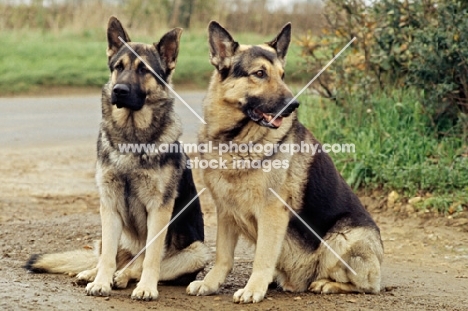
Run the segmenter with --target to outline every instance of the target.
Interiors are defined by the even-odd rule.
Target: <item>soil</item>
[[[385,248],[385,256],[383,266],[383,288],[380,294],[317,295],[310,293],[285,293],[271,288],[265,300],[259,304],[237,305],[232,302],[232,293],[246,284],[252,265],[253,247],[242,241],[236,251],[236,265],[218,295],[205,297],[193,297],[186,295],[184,287],[159,286],[160,297],[157,301],[147,302],[134,301],[129,297],[135,284],[131,284],[127,290],[116,290],[107,298],[86,296],[84,288],[75,284],[73,279],[65,275],[29,274],[22,267],[30,254],[69,250],[90,246],[95,239],[100,239],[99,201],[93,178],[94,174],[95,150],[92,144],[83,143],[67,146],[47,146],[13,149],[3,148],[0,152],[0,165],[2,180],[0,187],[0,287],[0,308],[4,310],[47,310],[62,309],[85,310],[127,310],[134,309],[185,310],[429,310],[468,310],[468,216],[466,211],[448,217],[422,212],[416,212],[410,208],[387,208],[385,200],[369,197],[360,197],[380,226]],[[214,254],[215,246],[215,227],[214,206],[206,191],[201,197],[205,215],[206,231],[206,242]],[[199,177],[199,172],[195,172],[198,188],[203,187]]]

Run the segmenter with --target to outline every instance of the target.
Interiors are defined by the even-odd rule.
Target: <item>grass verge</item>
[[[381,190],[388,192],[394,190],[403,195],[403,199],[417,196],[423,198],[417,205],[422,208],[436,209],[442,212],[453,212],[468,207],[468,154],[467,133],[462,133],[461,122],[442,137],[439,137],[419,100],[421,96],[414,91],[395,91],[390,94],[380,94],[370,95],[365,104],[356,98],[349,97],[340,104],[312,96],[305,96],[301,100],[299,115],[301,121],[308,126],[322,143],[355,144],[355,153],[330,153],[336,165],[346,180],[354,189]]]
[[[79,33],[64,30],[58,33],[20,30],[0,33],[1,44],[0,49],[0,95],[20,93],[49,86],[88,87],[102,86],[108,78],[107,58],[105,52],[107,44],[104,30],[86,30]],[[175,86],[185,85],[206,89],[213,68],[209,62],[207,36],[205,30],[184,31],[181,40],[181,44],[177,67],[173,79]],[[304,73],[300,73],[301,63],[299,46],[292,43],[288,57],[287,78],[290,83],[303,83],[310,77]],[[240,42],[250,44],[256,44],[264,42],[273,38],[260,36],[255,34],[238,34],[235,39]],[[163,33],[156,34],[152,37],[132,36],[131,28],[129,32],[133,41],[150,42],[157,41]]]

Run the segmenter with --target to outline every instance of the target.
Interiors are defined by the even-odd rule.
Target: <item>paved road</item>
[[[76,142],[94,142],[97,136],[101,113],[99,94],[89,96],[53,97],[47,98],[43,97],[35,98],[0,98],[0,144],[2,148],[68,144]],[[196,135],[201,122],[181,101],[176,100],[176,111],[181,118],[184,126],[184,133],[181,140],[185,142],[196,142]],[[202,117],[201,103],[204,96],[204,92],[180,92],[180,96]]]

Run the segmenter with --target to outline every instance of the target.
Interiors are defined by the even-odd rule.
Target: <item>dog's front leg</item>
[[[267,291],[269,285],[273,280],[276,264],[280,254],[285,236],[289,220],[289,211],[283,206],[277,204],[264,206],[260,211],[257,219],[258,223],[256,248],[252,273],[246,286],[235,293],[233,297],[234,302],[241,303],[246,303],[251,302],[256,303],[262,301]]]
[[[147,208],[148,215],[147,218],[147,228],[148,232],[147,236],[145,257],[143,263],[143,269],[141,278],[132,294],[132,299],[143,300],[153,300],[157,299],[159,294],[157,288],[157,284],[159,280],[161,263],[164,253],[164,248],[165,238],[167,231],[165,227],[169,222],[171,218],[172,207],[175,201],[171,201],[172,205],[170,204],[161,207],[157,206],[152,206]],[[158,235],[158,237],[153,241],[151,240]]]
[[[122,232],[122,220],[116,208],[117,202],[110,198],[103,198],[101,195],[101,204],[100,209],[102,229],[102,247],[97,268],[97,274],[93,282],[89,283],[86,288],[86,292],[88,295],[99,296],[109,296],[113,282],[113,276],[116,269],[116,257],[119,243]]]
[[[194,281],[190,283],[186,290],[189,295],[209,295],[217,292],[232,268],[234,260],[234,252],[239,236],[231,221],[223,216],[226,213],[221,213],[218,208],[217,215],[218,217],[216,247],[216,257],[214,266],[205,277],[203,281]]]

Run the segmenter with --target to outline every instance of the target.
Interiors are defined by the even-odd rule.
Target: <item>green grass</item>
[[[105,52],[107,46],[104,30],[86,30],[79,33],[66,31],[55,34],[35,31],[23,31],[0,32],[0,40],[2,44],[0,48],[0,94],[22,93],[36,87],[51,86],[102,86],[108,78],[107,59]],[[209,62],[207,36],[204,31],[185,31],[182,36],[180,51],[177,67],[173,79],[175,85],[185,84],[206,89],[213,68]],[[300,71],[301,66],[300,51],[299,47],[293,43],[288,56],[287,76],[290,82],[304,82],[309,77],[304,74],[294,74]],[[264,37],[254,34],[238,34],[235,39],[242,43],[251,44],[265,42],[273,37]],[[162,32],[152,37],[131,36],[133,41],[152,42],[159,40]]]
[[[3,32],[0,37],[3,44],[0,48],[0,77],[1,93],[16,93],[29,90],[33,86],[94,86],[101,85],[108,77],[105,61],[105,45],[101,42],[91,40],[87,41],[85,35],[78,36],[71,34],[63,33],[59,35],[54,35],[47,33],[15,32]]]
[[[413,91],[395,91],[390,94],[378,94],[370,95],[365,104],[353,97],[346,98],[341,104],[311,96],[304,96],[301,100],[299,115],[301,121],[308,126],[322,143],[355,143],[355,153],[344,153],[330,154],[338,168],[348,183],[355,189],[382,190],[386,192],[394,190],[407,197],[431,194],[432,198],[420,203],[423,208],[435,208],[444,212],[454,204],[468,207],[468,176],[467,137],[459,134],[459,129],[453,128],[453,132],[458,131],[458,135],[447,135],[439,138],[431,124],[429,118],[418,99],[422,96]]]

